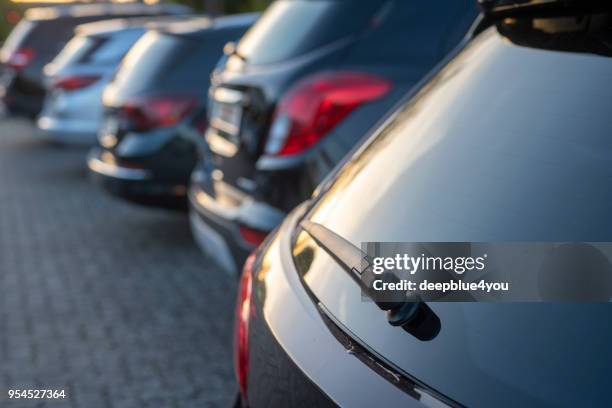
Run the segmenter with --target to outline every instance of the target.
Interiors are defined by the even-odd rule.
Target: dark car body
[[[0,53],[0,61],[4,67],[0,84],[0,94],[5,110],[10,114],[27,116],[32,118],[36,117],[42,108],[46,90],[44,83],[43,69],[62,49],[73,36],[75,28],[80,24],[107,19],[153,15],[184,14],[191,12],[189,8],[177,5],[147,5],[139,3],[125,4],[95,4],[36,8],[28,10],[23,18],[10,34]]]
[[[126,56],[114,79],[106,88],[103,95],[104,113],[104,123],[99,133],[99,145],[93,148],[89,155],[88,164],[94,179],[110,192],[135,202],[154,205],[186,205],[186,193],[190,175],[197,160],[200,148],[204,143],[200,135],[206,125],[206,97],[211,72],[216,65],[226,43],[239,37],[257,20],[258,14],[243,14],[213,19],[201,18],[186,22],[165,25],[161,28],[149,31],[138,41]]]
[[[281,0],[272,4],[252,30],[239,42],[223,68],[213,77],[210,91],[209,128],[206,134],[212,160],[203,162],[194,174],[190,196],[194,234],[205,251],[211,248],[217,253],[220,246],[213,243],[223,239],[228,243],[230,254],[241,262],[263,236],[277,226],[290,209],[310,196],[315,187],[344,156],[385,113],[465,36],[477,13],[476,4],[470,1],[453,1],[431,2],[378,0],[365,2]],[[316,143],[287,152],[278,151],[277,133],[283,133],[283,122],[279,110],[290,93],[307,103],[315,89],[328,88],[328,95],[341,99],[347,94],[358,99],[330,126],[323,131]],[[294,112],[298,117],[303,110],[296,106]],[[344,87],[333,95],[335,86]],[[207,231],[205,224],[215,229]]]
[[[432,302],[429,306],[441,321],[438,336],[426,342],[391,324],[375,303],[362,300],[360,289],[347,272],[300,227],[301,218],[318,223],[358,246],[361,242],[535,242],[608,242],[612,240],[612,124],[609,113],[612,105],[611,11],[582,11],[580,4],[565,2],[559,6],[520,10],[518,15],[502,15],[489,23],[442,67],[322,185],[310,202],[298,207],[250,258],[245,266],[237,311],[237,370],[243,394],[242,405],[255,408],[315,405],[410,407],[543,407],[607,406],[609,402],[609,374],[612,367],[612,306],[608,303],[456,303]]]

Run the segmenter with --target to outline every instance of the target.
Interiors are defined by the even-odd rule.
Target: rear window
[[[55,55],[64,47],[66,43],[73,35],[74,29],[79,22],[77,19],[59,18],[58,19],[42,20],[34,22],[32,28],[26,38],[24,38],[22,46],[36,48],[38,52],[48,55]]]
[[[126,56],[119,69],[112,85],[120,94],[135,94],[147,88],[149,84],[153,83],[156,79],[169,65],[175,61],[179,64],[181,60],[177,58],[182,47],[181,41],[178,37],[162,34],[158,32],[149,32],[140,39]]]
[[[65,46],[52,63],[54,72],[60,70],[81,60],[86,55],[92,51],[100,40],[89,36],[76,36]]]
[[[364,149],[343,166],[326,187],[309,216],[357,245],[369,241],[406,242],[494,242],[523,241],[612,242],[612,86],[610,18],[550,19],[509,19],[483,32],[425,86]],[[298,236],[294,250],[296,266],[312,292],[352,333],[390,361],[433,388],[466,406],[608,406],[612,332],[610,325],[612,305],[440,303],[430,304],[443,323],[438,339],[422,343],[389,328],[380,318],[380,310],[360,300],[349,277],[302,232]]]
[[[559,38],[539,30],[502,36],[490,30],[476,38],[463,54],[441,72],[414,98],[360,155],[340,172],[330,192],[324,197],[315,213],[336,225],[364,225],[363,236],[352,226],[349,237],[358,242],[364,239],[392,241],[411,239],[418,241],[492,241],[521,239],[544,240],[612,240],[612,121],[609,114],[612,107],[612,57],[523,46],[536,40],[538,46],[554,44]],[[563,32],[560,37],[571,39],[575,47],[595,48],[590,40]],[[367,211],[348,211],[366,191],[368,199]],[[595,31],[591,40],[603,41]],[[552,31],[546,21],[537,23]],[[509,34],[509,27],[502,27],[504,34]]]
[[[144,35],[127,54],[121,65],[115,78],[110,87],[113,98],[122,99],[126,97],[142,93],[160,93],[174,91],[195,93],[205,95],[207,90],[210,74],[222,52],[222,45],[216,42],[211,43],[201,38],[194,38],[152,31]]]
[[[143,29],[128,29],[120,32],[106,35],[79,35],[75,37],[65,46],[52,63],[53,70],[57,72],[74,64],[111,64],[118,63],[125,55],[143,33]]]
[[[143,34],[143,29],[130,29],[113,34],[108,37],[91,52],[91,54],[85,56],[83,62],[102,63],[115,63],[120,61],[134,44]]]
[[[273,63],[298,56],[342,38],[363,30],[383,2],[379,0],[370,0],[361,2],[332,0],[280,0],[275,2],[269,7],[261,18],[243,38],[237,46],[237,53],[251,64],[264,64]]]

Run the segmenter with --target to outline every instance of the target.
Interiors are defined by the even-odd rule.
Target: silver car
[[[103,108],[101,97],[103,90],[113,77],[122,58],[132,46],[148,29],[168,23],[193,19],[195,16],[164,16],[113,20],[85,24],[78,27],[74,37],[50,64],[45,67],[47,94],[43,109],[37,121],[41,136],[47,140],[64,144],[83,145],[92,145],[96,143],[98,130],[103,120]]]

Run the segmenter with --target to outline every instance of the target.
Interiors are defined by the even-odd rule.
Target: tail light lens
[[[53,80],[52,87],[57,89],[61,89],[65,91],[69,91],[81,89],[89,86],[93,84],[99,80],[101,76],[94,75],[84,76],[80,76],[75,75],[71,76],[59,77]]]
[[[239,225],[240,234],[244,240],[255,247],[259,246],[265,239],[267,237],[268,233],[258,230],[242,225]]]
[[[189,95],[174,95],[170,96],[142,97],[127,101],[121,108],[122,115],[129,123],[134,130],[145,131],[162,127],[167,127],[175,125],[185,118],[194,110],[198,103],[197,97]]]
[[[249,365],[249,327],[250,319],[254,311],[252,303],[252,281],[253,267],[256,256],[253,252],[247,259],[244,266],[238,290],[238,296],[237,300],[234,333],[234,357],[235,373],[236,377],[242,397],[246,400],[247,390],[247,384]]]
[[[35,57],[35,50],[28,48],[23,48],[17,50],[10,55],[6,63],[7,67],[17,71],[21,70],[28,66],[33,60]]]
[[[267,155],[283,156],[301,153],[319,141],[354,109],[363,104],[381,97],[391,89],[391,83],[387,80],[370,74],[344,71],[318,74],[301,81],[282,98],[274,115],[273,122],[265,149]]]

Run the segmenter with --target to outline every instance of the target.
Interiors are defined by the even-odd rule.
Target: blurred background
[[[262,381],[250,388],[263,402],[251,405],[270,407],[268,395],[284,407],[302,388],[301,373],[285,375],[288,360],[279,350],[269,332],[252,343],[248,334],[249,316],[242,308],[252,303],[242,295],[257,292],[243,289],[253,263],[248,260],[297,205],[311,199],[319,184],[396,108],[427,73],[470,35],[479,11],[474,0],[371,0],[365,1],[311,0],[155,0],[110,2],[2,1],[0,64],[0,334],[0,390],[51,389],[65,391],[66,398],[44,401],[35,406],[104,407],[182,407],[227,406],[247,400],[247,379]],[[266,350],[261,365],[249,370],[248,350]],[[301,406],[321,406],[312,399],[297,397]],[[0,408],[11,398],[0,392]],[[28,406],[21,397],[12,407]]]
[[[64,4],[87,3],[103,3],[108,1],[78,1],[56,0],[0,0],[0,11],[2,18],[0,21],[0,42],[4,42],[10,31],[19,21],[27,8],[38,6]],[[270,0],[171,0],[167,2],[187,5],[195,10],[211,14],[225,14],[254,11],[262,11],[270,2]],[[160,2],[157,0],[145,0],[146,4],[154,4]],[[129,0],[117,2],[133,2]]]

